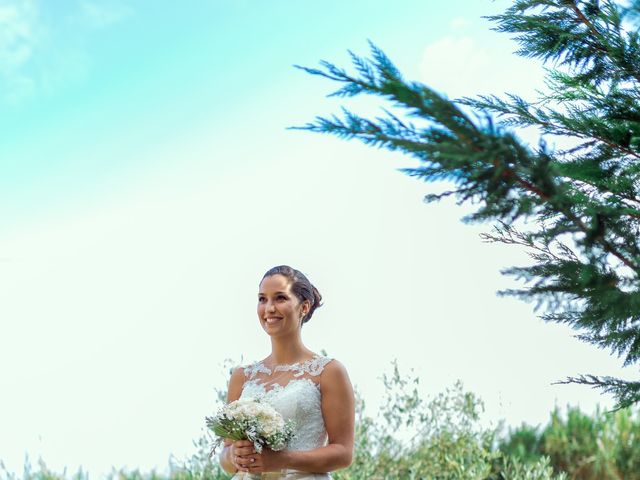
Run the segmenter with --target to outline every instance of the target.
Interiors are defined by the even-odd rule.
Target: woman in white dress
[[[257,311],[260,324],[271,340],[271,354],[263,360],[234,370],[229,383],[227,402],[243,397],[259,397],[273,405],[286,420],[291,419],[295,422],[295,436],[285,450],[276,452],[266,448],[260,454],[255,451],[251,442],[225,440],[225,446],[220,455],[221,466],[227,471],[235,474],[233,480],[257,479],[316,480],[331,479],[330,472],[351,465],[354,440],[354,394],[348,375],[343,365],[337,361],[314,353],[302,343],[301,326],[309,321],[315,309],[320,305],[321,297],[318,291],[301,272],[287,266],[277,266],[266,272],[259,286]]]

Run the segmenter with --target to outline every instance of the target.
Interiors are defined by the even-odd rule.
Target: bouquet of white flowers
[[[260,453],[265,445],[275,451],[284,449],[289,441],[293,436],[294,424],[291,420],[285,422],[281,415],[270,405],[254,398],[246,398],[231,402],[220,409],[214,417],[206,417],[206,425],[219,437],[213,448],[212,453],[225,437],[234,440],[248,440],[252,442],[256,451]]]

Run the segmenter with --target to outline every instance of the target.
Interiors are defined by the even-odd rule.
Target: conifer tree
[[[611,0],[517,0],[502,14],[489,17],[497,31],[514,34],[521,56],[542,59],[547,66],[547,88],[537,99],[527,100],[511,94],[450,100],[422,83],[406,81],[387,56],[372,43],[369,59],[352,54],[354,74],[324,60],[319,68],[299,68],[341,84],[332,96],[347,97],[362,95],[379,96],[399,113],[386,112],[380,118],[366,118],[344,109],[342,116],[320,117],[300,128],[403,152],[419,160],[419,167],[405,169],[404,173],[428,182],[441,182],[445,187],[440,193],[427,195],[425,200],[433,202],[449,196],[476,207],[463,221],[491,223],[494,228],[482,237],[487,241],[523,246],[532,258],[531,265],[510,267],[503,272],[524,281],[522,288],[500,292],[534,302],[544,310],[543,320],[570,325],[580,339],[618,355],[626,367],[640,364],[640,38],[635,24],[640,16],[640,0],[623,7]],[[590,385],[614,395],[619,409],[640,402],[640,382],[582,373],[562,381]],[[538,127],[541,140],[538,147],[529,147],[516,133],[520,127]],[[543,140],[552,136],[571,138],[574,146],[564,149],[550,149]]]

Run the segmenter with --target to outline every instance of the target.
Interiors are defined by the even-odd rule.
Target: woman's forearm
[[[231,454],[230,446],[225,445],[223,449],[219,455],[220,464],[225,471],[229,473],[236,473],[237,471],[236,467],[235,467],[230,458]]]
[[[326,446],[311,450],[295,451],[284,451],[285,457],[286,468],[308,472],[322,473],[329,472],[348,467],[352,461],[353,451],[340,444],[331,444]]]

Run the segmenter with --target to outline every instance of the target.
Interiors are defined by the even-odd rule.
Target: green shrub
[[[472,393],[466,392],[460,382],[429,400],[421,398],[418,392],[418,379],[401,376],[395,362],[392,374],[383,378],[387,396],[377,417],[369,417],[364,412],[364,402],[359,398],[357,405],[356,439],[354,462],[350,467],[334,473],[335,480],[431,479],[449,480],[562,480],[564,476],[555,476],[547,459],[538,459],[531,464],[516,458],[507,457],[492,447],[496,442],[496,430],[481,428],[479,420],[484,408],[482,401]]]
[[[507,480],[567,480],[566,474],[562,473],[556,476],[551,465],[548,457],[540,457],[533,461],[526,463],[514,457],[502,457],[503,461],[501,466],[501,470],[496,478]]]
[[[3,462],[0,460],[0,479],[5,480],[88,480],[88,474],[81,469],[76,473],[69,475],[65,469],[62,473],[56,473],[51,471],[43,460],[39,459],[37,463],[37,468],[36,470],[27,456],[23,469],[23,472],[21,476],[13,472],[9,472]]]
[[[503,453],[528,463],[542,456],[548,456],[555,472],[567,472],[572,479],[581,480],[640,480],[640,412],[627,409],[610,412],[597,411],[593,416],[582,413],[578,407],[569,407],[564,416],[557,408],[552,412],[549,424],[541,430],[524,425],[510,432],[506,439],[502,440],[499,447]]]

